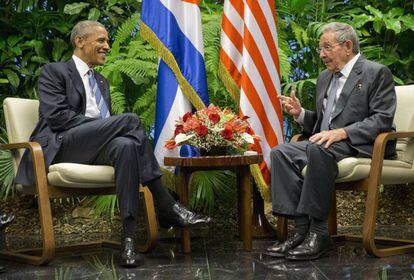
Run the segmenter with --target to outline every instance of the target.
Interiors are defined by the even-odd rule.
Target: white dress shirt
[[[338,88],[336,94],[336,100],[340,99],[339,98],[346,81],[354,65],[360,56],[360,53],[358,53],[346,64],[340,72],[342,75],[339,79],[339,83]],[[302,125],[303,125],[304,122],[305,110],[303,107],[300,114],[296,120],[295,121]],[[327,97],[326,95],[323,101],[323,109],[325,110],[326,105],[327,101]],[[328,89],[328,93],[331,86],[331,83]],[[335,105],[334,106],[332,112],[334,111]]]
[[[85,89],[86,97],[86,108],[85,115],[86,117],[95,118],[101,118],[101,116],[100,112],[96,103],[96,100],[89,83],[89,76],[88,72],[90,69],[88,65],[85,62],[75,55],[71,55],[75,63],[76,68],[80,75]]]

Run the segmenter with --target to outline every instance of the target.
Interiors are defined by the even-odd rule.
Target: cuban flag
[[[164,167],[164,156],[179,156],[179,149],[169,150],[164,147],[166,141],[173,136],[175,128],[175,121],[194,108],[198,110],[207,106],[209,102],[206,79],[201,21],[199,6],[199,0],[144,0],[142,6],[142,13],[141,34],[158,52],[160,59],[158,73],[156,115],[154,138],[154,153],[161,167]]]

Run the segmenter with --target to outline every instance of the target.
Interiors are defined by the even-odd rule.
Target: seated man
[[[350,25],[342,23],[330,23],[324,27],[319,45],[320,56],[327,68],[319,75],[316,85],[316,111],[304,110],[292,90],[290,97],[280,96],[281,101],[286,112],[294,117],[298,123],[302,125],[304,134],[311,137],[308,140],[289,144],[279,145],[271,150],[271,177],[273,213],[293,219],[295,223],[295,233],[284,242],[275,244],[267,249],[268,254],[277,257],[284,257],[291,260],[309,260],[318,258],[331,247],[332,242],[327,229],[327,218],[335,191],[334,183],[338,172],[337,162],[346,157],[371,157],[375,138],[379,133],[393,130],[393,120],[396,107],[396,97],[392,74],[387,67],[365,59],[359,52],[359,42],[355,31]],[[386,152],[387,157],[395,156],[395,142],[389,142]],[[302,177],[302,169],[307,166],[306,174]]]
[[[110,48],[108,34],[103,25],[95,21],[81,21],[75,25],[71,33],[71,42],[74,48],[72,59],[66,62],[51,63],[44,66],[40,74],[38,91],[40,103],[40,119],[29,140],[41,143],[47,168],[54,163],[67,162],[85,164],[110,165],[114,167],[116,191],[120,207],[120,214],[123,222],[122,239],[122,257],[121,264],[128,267],[134,267],[140,265],[141,257],[135,253],[133,239],[138,208],[138,192],[140,183],[149,187],[156,201],[159,212],[158,216],[161,226],[166,227],[176,226],[183,227],[199,223],[209,222],[210,218],[193,213],[175,201],[167,189],[162,184],[160,178],[162,174],[146,136],[144,128],[139,118],[134,114],[112,115],[108,80],[92,69],[96,65],[103,65],[107,54]],[[20,164],[16,180],[20,184],[33,185],[33,174],[30,156],[26,152]]]

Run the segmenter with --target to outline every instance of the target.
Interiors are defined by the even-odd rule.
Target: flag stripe
[[[230,9],[234,9],[239,14],[241,18],[243,18],[244,10],[244,5],[243,1],[237,0],[230,0],[231,5],[227,6],[226,5],[228,2],[225,3],[225,8],[226,12],[227,10],[226,8]]]
[[[260,1],[254,0],[225,0],[221,41],[220,59],[227,71],[219,72],[227,88],[233,95],[235,89],[229,88],[232,84],[227,81],[224,74],[228,72],[235,85],[239,87],[240,97],[239,103],[241,113],[249,117],[249,121],[255,133],[262,136],[259,149],[263,154],[264,160],[260,167],[263,177],[267,184],[270,183],[270,151],[276,145],[283,142],[283,123],[281,105],[278,96],[281,92],[279,59],[277,46],[276,14],[273,0],[264,0]],[[239,46],[240,40],[242,40],[242,52]],[[240,19],[244,24],[240,27]],[[234,72],[236,67],[239,72]]]
[[[256,44],[256,42],[252,37],[249,31],[245,30],[245,35],[247,39],[245,46],[251,57],[251,61],[248,61],[246,64],[250,65],[255,64],[258,73],[256,78],[259,78],[259,81],[262,81],[264,86],[263,90],[265,90],[268,94],[264,96],[270,101],[276,111],[280,106],[280,102],[278,98],[278,93],[276,89],[275,82],[280,85],[280,81],[279,81],[277,73],[273,73],[270,75],[267,67],[274,66],[270,63],[267,63],[265,59],[263,59],[262,54],[259,48]],[[249,57],[246,53],[245,55],[246,59]]]
[[[240,53],[242,53],[243,47],[243,40],[242,36],[235,27],[229,19],[228,19],[226,15],[224,15],[222,20],[223,32],[226,33],[228,40],[232,42],[232,43],[239,52]],[[227,36],[230,35],[231,35],[231,37]]]
[[[205,67],[199,67],[199,65],[204,65],[204,60],[203,56],[190,40],[185,35],[176,19],[175,15],[158,0],[150,0],[151,4],[147,4],[145,7],[148,11],[142,15],[142,20],[157,34],[159,39],[168,49],[173,55],[183,75],[194,89],[198,93],[204,104],[208,104],[208,97],[207,84],[205,79],[200,80],[198,77],[203,76],[205,77]],[[172,1],[175,3],[187,4],[190,8],[196,5],[178,1]],[[184,18],[185,12],[183,11],[179,11],[179,18]],[[160,30],[168,30],[168,36],[159,31]],[[187,26],[190,24],[195,24],[192,22],[187,22]],[[149,3],[147,0],[143,3]],[[171,3],[169,8],[172,8]],[[175,12],[178,9],[174,8]]]
[[[209,104],[207,89],[202,32],[201,27],[201,18],[198,0],[143,0],[142,11],[141,35],[151,43],[161,57],[158,70],[156,114],[154,133],[154,153],[160,166],[164,167],[164,156],[179,156],[179,148],[171,150],[165,148],[165,142],[173,137],[175,128],[175,121],[193,109],[192,105],[199,109]]]
[[[238,69],[239,67],[236,66],[231,58],[231,57],[228,56],[226,52],[222,51],[221,53],[220,51],[220,59],[222,63],[223,63],[233,79],[239,88],[241,85],[241,74]],[[240,59],[240,64],[241,64],[241,60]],[[240,65],[240,70],[241,68],[241,66]]]
[[[250,9],[245,9],[246,12],[251,13],[250,15],[246,16],[246,18],[250,18],[257,22],[257,26],[260,28],[260,32],[255,32],[256,35],[262,35],[265,39],[267,48],[264,49],[268,50],[273,60],[273,64],[278,68],[278,73],[280,73],[279,64],[279,58],[278,58],[276,42],[277,42],[277,36],[273,38],[273,35],[269,27],[268,22],[258,2],[254,1],[248,0],[247,4]],[[272,19],[273,21],[276,19]],[[246,22],[249,23],[249,21]]]

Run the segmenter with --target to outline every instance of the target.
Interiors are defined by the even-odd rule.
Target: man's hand
[[[301,106],[300,101],[296,98],[294,89],[292,90],[290,94],[290,98],[289,96],[284,96],[280,95],[279,98],[286,112],[290,115],[294,116],[295,118],[299,117],[299,116],[301,112]]]
[[[312,143],[316,143],[319,145],[325,143],[325,148],[328,148],[332,143],[340,141],[345,139],[349,137],[348,136],[346,132],[342,127],[338,129],[322,131],[313,135],[308,140]]]

